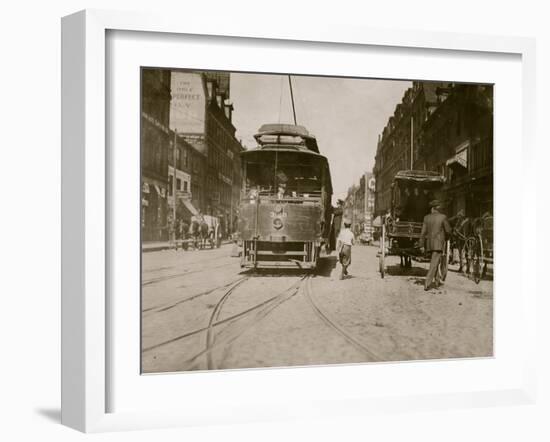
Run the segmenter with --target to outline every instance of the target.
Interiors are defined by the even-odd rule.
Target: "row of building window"
[[[214,201],[220,200],[219,201],[220,204],[230,206],[233,192],[233,186],[227,184],[220,180],[215,178],[216,177],[209,176],[207,180],[207,186],[209,194]]]
[[[189,186],[189,185],[188,181],[183,181],[179,178],[176,178],[176,191],[179,191],[188,192]],[[172,191],[173,187],[173,176],[169,174],[168,192],[169,196],[173,195]]]
[[[210,165],[217,171],[221,173],[226,177],[232,180],[233,174],[233,161],[229,159],[225,153],[220,151],[216,148],[212,148],[211,152],[209,156]]]

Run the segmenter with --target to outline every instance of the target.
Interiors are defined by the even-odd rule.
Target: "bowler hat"
[[[440,201],[436,199],[437,200],[433,200],[429,203],[430,207],[435,208],[441,207],[441,203]]]

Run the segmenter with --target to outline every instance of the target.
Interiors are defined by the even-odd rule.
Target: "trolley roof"
[[[304,126],[287,124],[264,124],[254,136],[260,148],[267,147],[283,146],[286,147],[292,146],[293,150],[298,150],[307,149],[319,154],[317,141],[314,135],[310,134]]]

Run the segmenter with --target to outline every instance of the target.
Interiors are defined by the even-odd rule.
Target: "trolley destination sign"
[[[492,133],[492,85],[398,80],[379,80],[190,70],[183,66],[176,69],[142,68],[141,187],[142,268],[141,277],[141,366],[144,374],[249,368],[493,357],[493,296]]]

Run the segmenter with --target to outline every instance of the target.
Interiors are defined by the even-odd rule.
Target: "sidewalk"
[[[173,242],[169,241],[143,241],[142,244],[142,253],[149,252],[172,249],[174,248]],[[221,245],[230,244],[234,242],[228,239],[221,240]],[[182,240],[178,240],[178,250],[182,249]],[[191,248],[187,251],[192,251],[195,249]],[[207,251],[209,248],[207,246]],[[190,240],[187,241],[190,242]]]
[[[142,252],[146,252],[157,251],[171,248],[171,243],[168,241],[143,241],[142,244]]]

